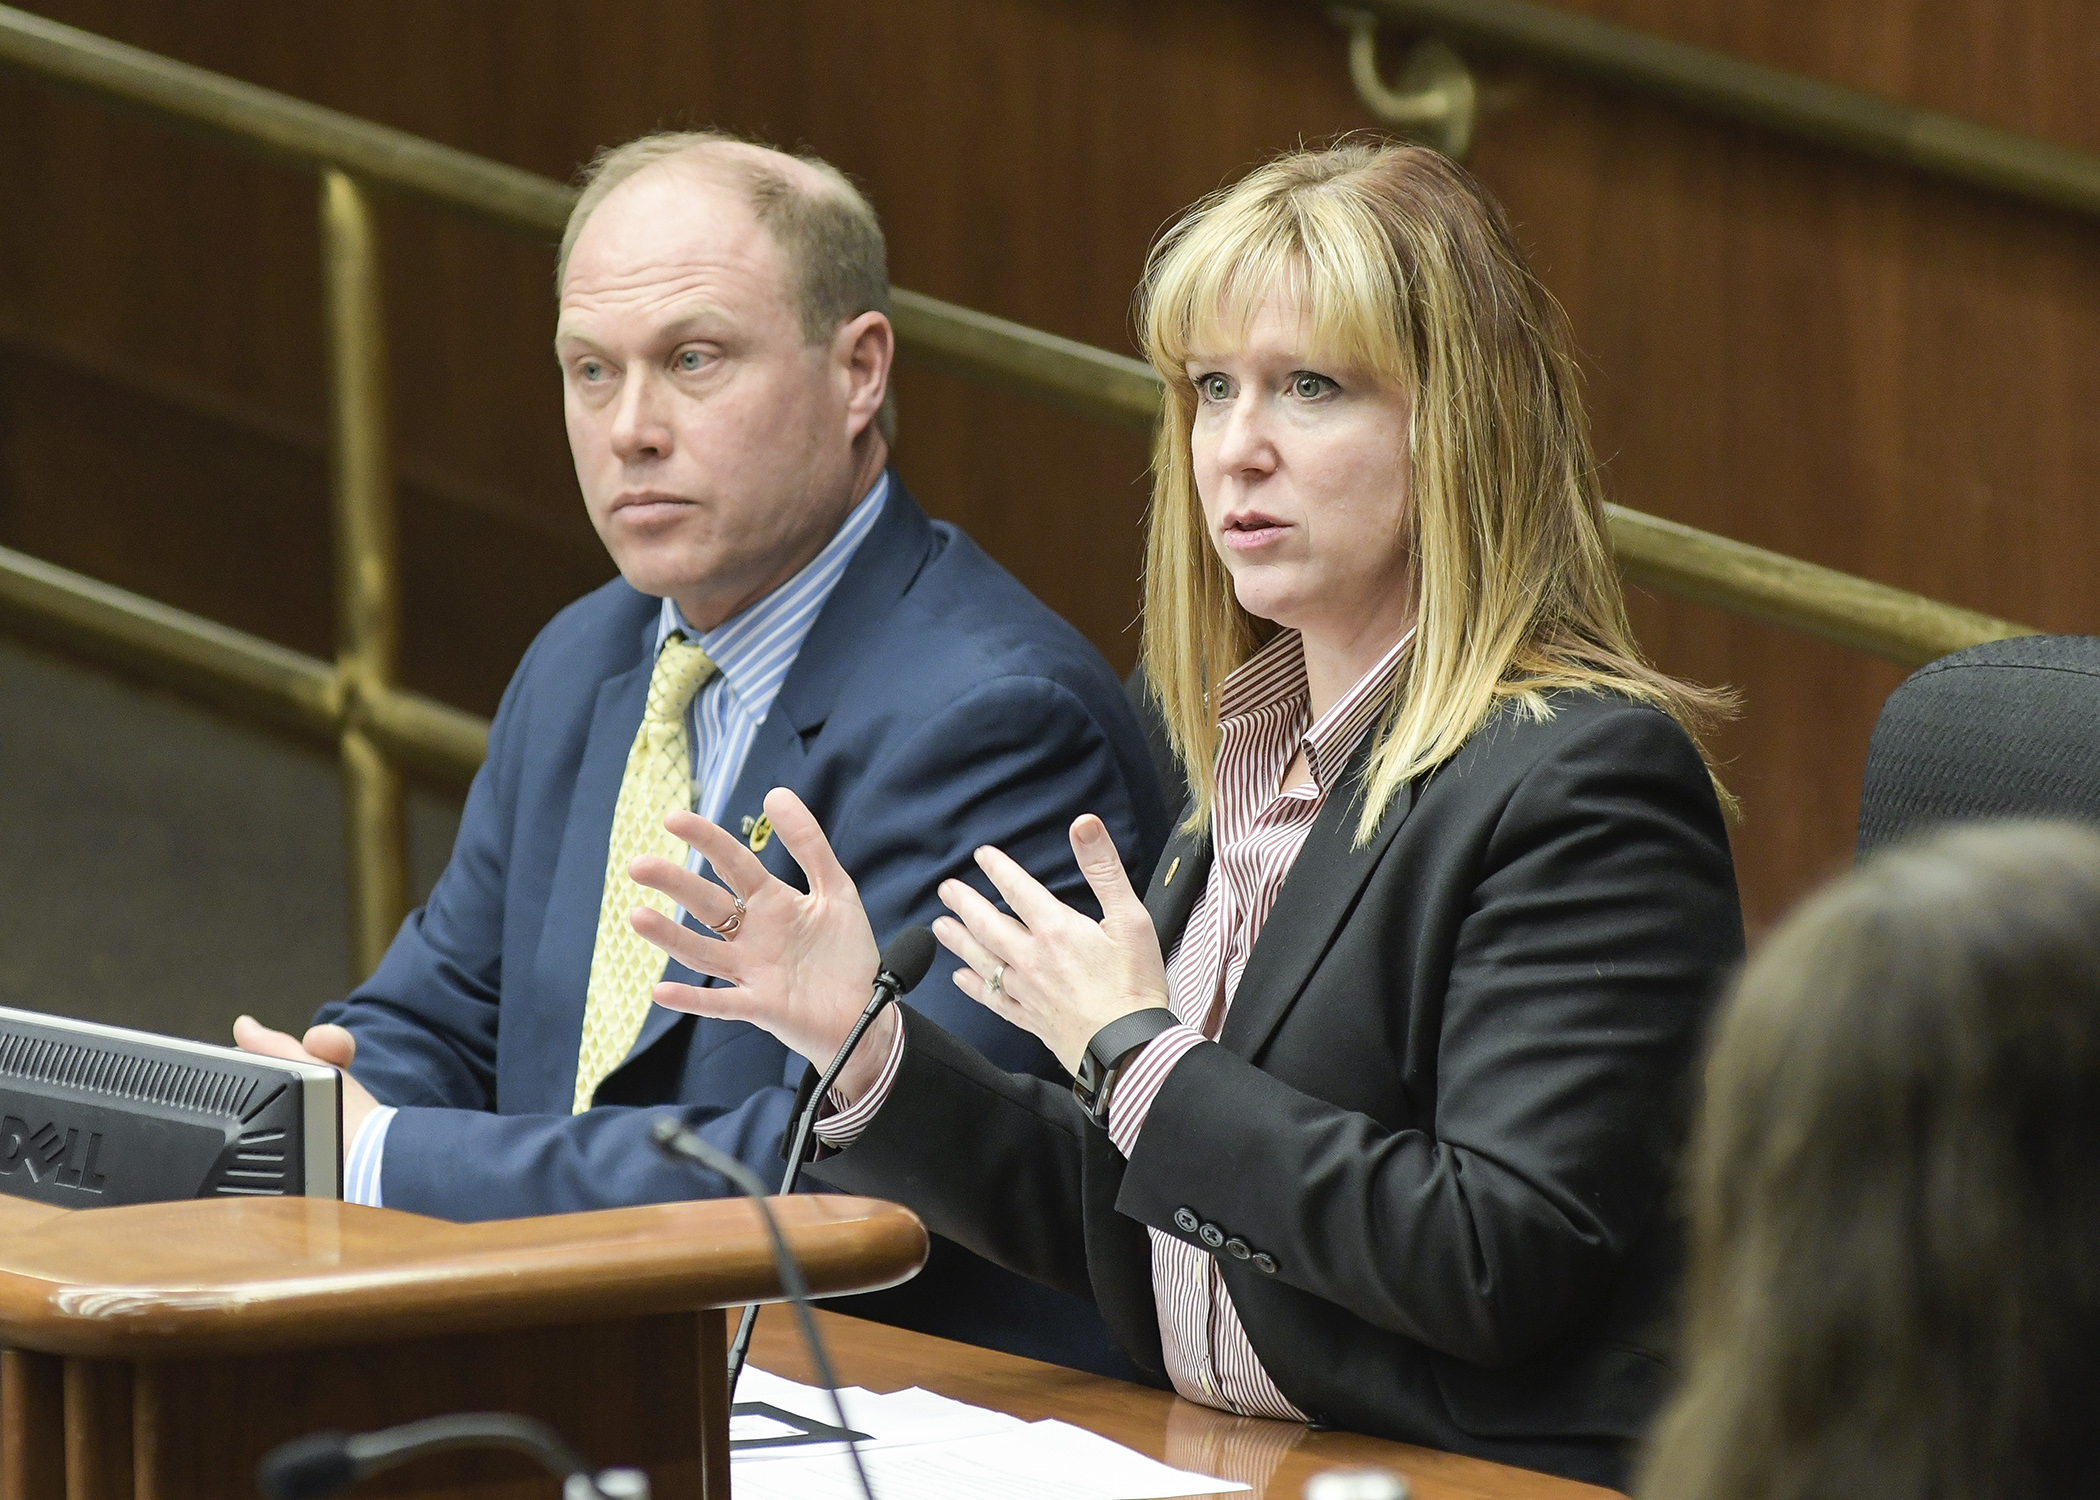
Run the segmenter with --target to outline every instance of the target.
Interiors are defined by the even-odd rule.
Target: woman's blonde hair
[[[1197,399],[1185,365],[1192,351],[1232,347],[1255,309],[1274,292],[1292,297],[1300,307],[1309,358],[1373,372],[1411,394],[1411,490],[1393,495],[1393,522],[1412,547],[1416,626],[1367,768],[1356,838],[1368,841],[1400,788],[1450,758],[1506,699],[1543,720],[1551,689],[1608,690],[1659,707],[1698,739],[1731,699],[1665,676],[1642,658],[1626,617],[1564,313],[1530,269],[1500,208],[1463,168],[1427,149],[1357,138],[1281,156],[1195,206],[1155,245],[1139,295],[1140,342],[1169,392],[1155,445],[1144,596],[1143,664],[1194,796],[1191,830],[1207,826],[1214,794],[1216,686],[1277,632],[1244,609],[1208,534],[1194,480],[1191,437]]]

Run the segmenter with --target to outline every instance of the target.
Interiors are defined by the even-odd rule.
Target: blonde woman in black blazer
[[[1191,1399],[1245,1413],[1320,1422],[1617,1485],[1663,1390],[1678,1246],[1665,1191],[1685,1083],[1713,990],[1743,944],[1721,799],[1694,736],[1722,700],[1654,671],[1631,642],[1561,313],[1527,267],[1500,210],[1458,166],[1422,148],[1358,142],[1281,157],[1192,210],[1155,249],[1143,294],[1142,339],[1170,397],[1156,448],[1143,659],[1192,794],[1142,902],[1095,818],[1074,823],[1071,844],[1103,917],[1072,911],[998,850],[979,851],[988,893],[950,881],[938,937],[965,961],[957,985],[1040,1037],[1074,1074],[1073,1090],[1003,1072],[920,1016],[893,1011],[868,1036],[825,1107],[823,1181],[911,1205],[932,1229],[1024,1274],[1094,1298],[1133,1364]],[[801,803],[777,790],[766,806],[809,891],[772,880],[736,839],[694,817],[673,818],[728,890],[665,861],[637,861],[634,875],[733,935],[725,942],[637,911],[637,928],[724,988],[659,987],[658,1002],[757,1022],[817,1063],[828,1062],[867,996],[877,952],[851,883]]]

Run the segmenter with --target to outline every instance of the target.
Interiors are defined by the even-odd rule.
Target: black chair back
[[[1917,669],[1886,701],[1870,743],[1860,809],[1857,851],[1860,857],[1885,844],[1949,823],[2004,817],[2058,817],[2100,824],[2100,636],[2036,636],[1989,643],[1946,656]]]

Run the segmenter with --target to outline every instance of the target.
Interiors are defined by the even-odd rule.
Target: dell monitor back
[[[340,1198],[340,1091],[336,1070],[106,1025],[0,1007],[0,1192],[74,1209],[207,1197],[305,1196]]]

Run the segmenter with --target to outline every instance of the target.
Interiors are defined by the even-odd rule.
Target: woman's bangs
[[[1198,351],[1212,353],[1240,346],[1257,309],[1279,288],[1293,294],[1301,278],[1301,259],[1287,224],[1261,224],[1250,215],[1215,215],[1194,225],[1163,261],[1148,309],[1147,342],[1160,373],[1176,383],[1186,383],[1184,364]]]
[[[1397,281],[1391,250],[1379,224],[1335,195],[1326,195],[1324,201],[1307,207],[1302,224],[1304,246],[1297,281],[1309,357],[1347,369],[1366,370],[1396,382],[1409,383],[1414,375],[1409,357],[1408,312]]]
[[[1163,257],[1147,303],[1146,346],[1161,374],[1175,385],[1186,384],[1185,363],[1196,353],[1214,353],[1241,347],[1257,310],[1278,295],[1300,306],[1304,358],[1311,364],[1368,371],[1401,382],[1412,374],[1406,354],[1405,315],[1390,268],[1390,256],[1374,225],[1324,222],[1332,215],[1272,201],[1231,213],[1229,204],[1193,224]]]

